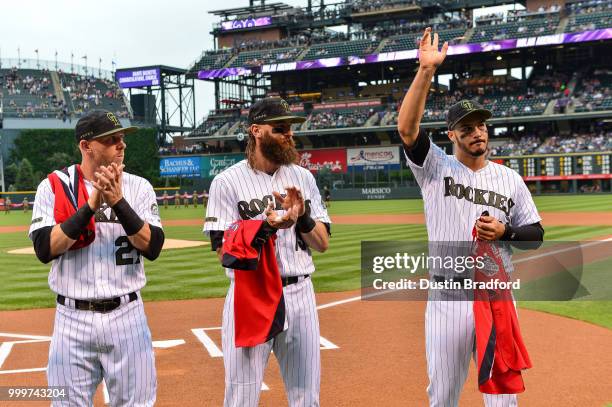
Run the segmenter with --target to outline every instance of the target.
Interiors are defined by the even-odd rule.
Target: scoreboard
[[[610,170],[610,166],[612,159],[612,152],[595,152],[593,153],[577,153],[557,154],[531,155],[512,157],[495,157],[491,161],[508,166],[519,173],[525,181],[579,180],[584,179],[612,179],[612,175]]]

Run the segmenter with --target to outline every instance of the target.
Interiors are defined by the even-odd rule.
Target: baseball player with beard
[[[277,262],[282,281],[286,312],[285,329],[273,339],[253,347],[236,347],[234,327],[234,290],[233,269],[225,269],[231,281],[224,306],[222,328],[222,342],[225,372],[225,406],[257,406],[265,368],[271,351],[276,355],[285,385],[290,406],[318,406],[320,383],[320,346],[319,325],[311,276],[315,270],[310,249],[323,252],[328,248],[330,221],[313,176],[309,171],[295,164],[298,157],[290,124],[303,122],[305,118],[292,115],[287,103],[279,98],[266,98],[254,104],[248,113],[249,137],[245,159],[217,175],[211,185],[204,229],[210,236],[213,249],[220,253],[224,231],[234,222],[241,219],[265,220],[277,236],[275,248]]]
[[[488,137],[486,121],[493,114],[475,101],[464,100],[450,107],[447,114],[448,136],[454,146],[454,156],[449,156],[430,140],[420,128],[420,124],[431,82],[437,68],[444,60],[448,47],[446,42],[439,50],[437,33],[432,37],[431,28],[426,28],[419,49],[419,69],[402,103],[398,119],[398,130],[403,142],[407,160],[422,191],[428,236],[430,242],[471,242],[474,228],[477,239],[488,241],[507,241],[505,260],[510,258],[510,245],[525,246],[526,242],[541,242],[544,234],[540,217],[528,189],[518,173],[505,166],[486,160]],[[426,349],[429,383],[427,390],[431,406],[456,407],[466,378],[474,346],[474,318],[472,301],[438,299],[430,293],[425,319]],[[483,394],[486,406],[513,406],[517,404],[516,394]],[[448,280],[444,274],[429,271],[435,281]]]

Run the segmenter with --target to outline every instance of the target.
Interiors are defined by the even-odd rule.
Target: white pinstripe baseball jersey
[[[48,279],[50,288],[55,292],[69,298],[86,300],[112,298],[140,290],[146,283],[142,258],[138,251],[131,245],[123,228],[111,208],[104,204],[95,214],[95,240],[88,246],[78,250],[68,251],[53,261]],[[151,184],[144,178],[124,172],[122,178],[122,190],[125,199],[139,216],[151,225],[161,227],[161,222],[155,194]],[[34,231],[42,227],[55,225],[54,212],[54,195],[49,180],[45,179],[38,186],[33,208],[32,221],[29,232],[30,239]],[[90,194],[94,188],[91,182],[84,180],[87,190]]]
[[[428,237],[430,241],[472,241],[472,229],[476,220],[485,210],[500,221],[516,227],[536,223],[541,220],[531,195],[520,175],[508,167],[489,161],[486,166],[477,171],[473,171],[459,161],[454,156],[448,155],[439,147],[432,142],[422,166],[418,166],[408,158],[407,161],[422,191]]]
[[[301,190],[307,205],[311,207],[311,216],[314,220],[326,223],[331,223],[313,175],[306,169],[296,165],[281,166],[272,176],[262,171],[255,171],[249,165],[247,160],[243,160],[217,175],[212,182],[204,227],[204,231],[208,232],[216,230],[223,231],[232,223],[241,219],[254,219],[261,220],[265,219],[264,211],[268,204],[273,198],[272,192],[276,191],[284,195],[286,186],[296,186]],[[280,273],[282,277],[312,274],[315,270],[310,251],[297,248],[295,226],[287,229],[282,229],[277,232],[276,249],[277,259]],[[282,215],[284,212],[278,204],[276,210]],[[227,274],[231,277],[232,272],[228,269]]]
[[[446,256],[468,255],[467,245],[459,242],[471,242],[474,224],[485,210],[500,221],[516,227],[536,223],[541,220],[530,193],[518,173],[507,167],[492,162],[475,172],[431,142],[422,166],[415,164],[406,153],[408,162],[422,191],[427,230],[430,243],[429,255]],[[474,319],[471,301],[463,300],[462,293],[457,297],[447,291],[430,292],[425,315],[426,349],[429,383],[427,390],[430,406],[457,406],[462,388],[467,377],[471,355],[474,349]],[[508,407],[517,405],[516,394],[482,394],[486,407]],[[510,245],[501,247],[505,269],[510,273],[512,269]],[[434,267],[429,270],[430,274],[436,275],[445,271]],[[448,244],[436,244],[431,242],[453,242]]]

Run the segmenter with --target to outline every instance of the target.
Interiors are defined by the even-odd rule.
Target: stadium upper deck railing
[[[417,49],[356,56],[338,57],[258,65],[250,67],[230,67],[207,70],[198,70],[197,79],[208,80],[219,78],[254,75],[255,74],[268,74],[277,72],[327,68],[350,65],[355,65],[405,60],[417,59]],[[562,44],[598,41],[612,39],[612,27],[590,31],[545,35],[514,39],[495,40],[483,42],[449,45],[448,56],[497,51],[507,51],[515,49],[558,45]]]
[[[57,61],[22,58],[0,58],[0,69],[10,69],[16,67],[19,69],[27,69],[38,70],[47,69],[51,71],[58,71],[60,70],[66,73],[72,73],[87,76],[92,76],[99,79],[114,80],[114,72],[98,67],[61,62]]]

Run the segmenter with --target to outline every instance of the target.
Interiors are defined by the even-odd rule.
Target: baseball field
[[[322,357],[323,365],[321,402],[323,406],[425,405],[427,379],[425,365],[423,324],[424,302],[390,301],[359,301],[360,275],[360,245],[362,240],[427,240],[422,201],[418,200],[333,202],[329,210],[333,223],[329,250],[323,254],[314,254],[317,270],[313,278],[320,311]],[[142,292],[155,344],[159,383],[158,398],[159,405],[220,405],[223,395],[223,376],[219,329],[223,299],[228,281],[201,231],[205,208],[170,208],[160,210],[167,239],[173,239],[172,248],[165,249],[157,261],[145,263],[148,284]],[[609,350],[612,342],[612,300],[611,258],[604,258],[585,265],[583,276],[598,288],[576,302],[542,301],[521,302],[519,313],[524,336],[535,366],[525,374],[527,390],[520,398],[524,405],[603,406],[612,401],[612,389],[606,381],[592,378],[612,377],[612,357]],[[43,265],[25,249],[32,246],[26,235],[32,213],[14,212],[0,215],[0,386],[45,384],[44,370],[53,321],[54,296],[47,286],[48,265]],[[612,195],[548,196],[535,198],[546,231],[545,240],[566,241],[602,240],[612,237]],[[262,405],[286,405],[277,365],[271,361],[265,380]],[[462,399],[462,405],[470,406],[480,402],[475,383],[475,372],[471,370]],[[96,400],[102,406],[106,396],[101,388]],[[25,254],[9,253],[21,249]],[[204,245],[180,248],[199,243]]]

